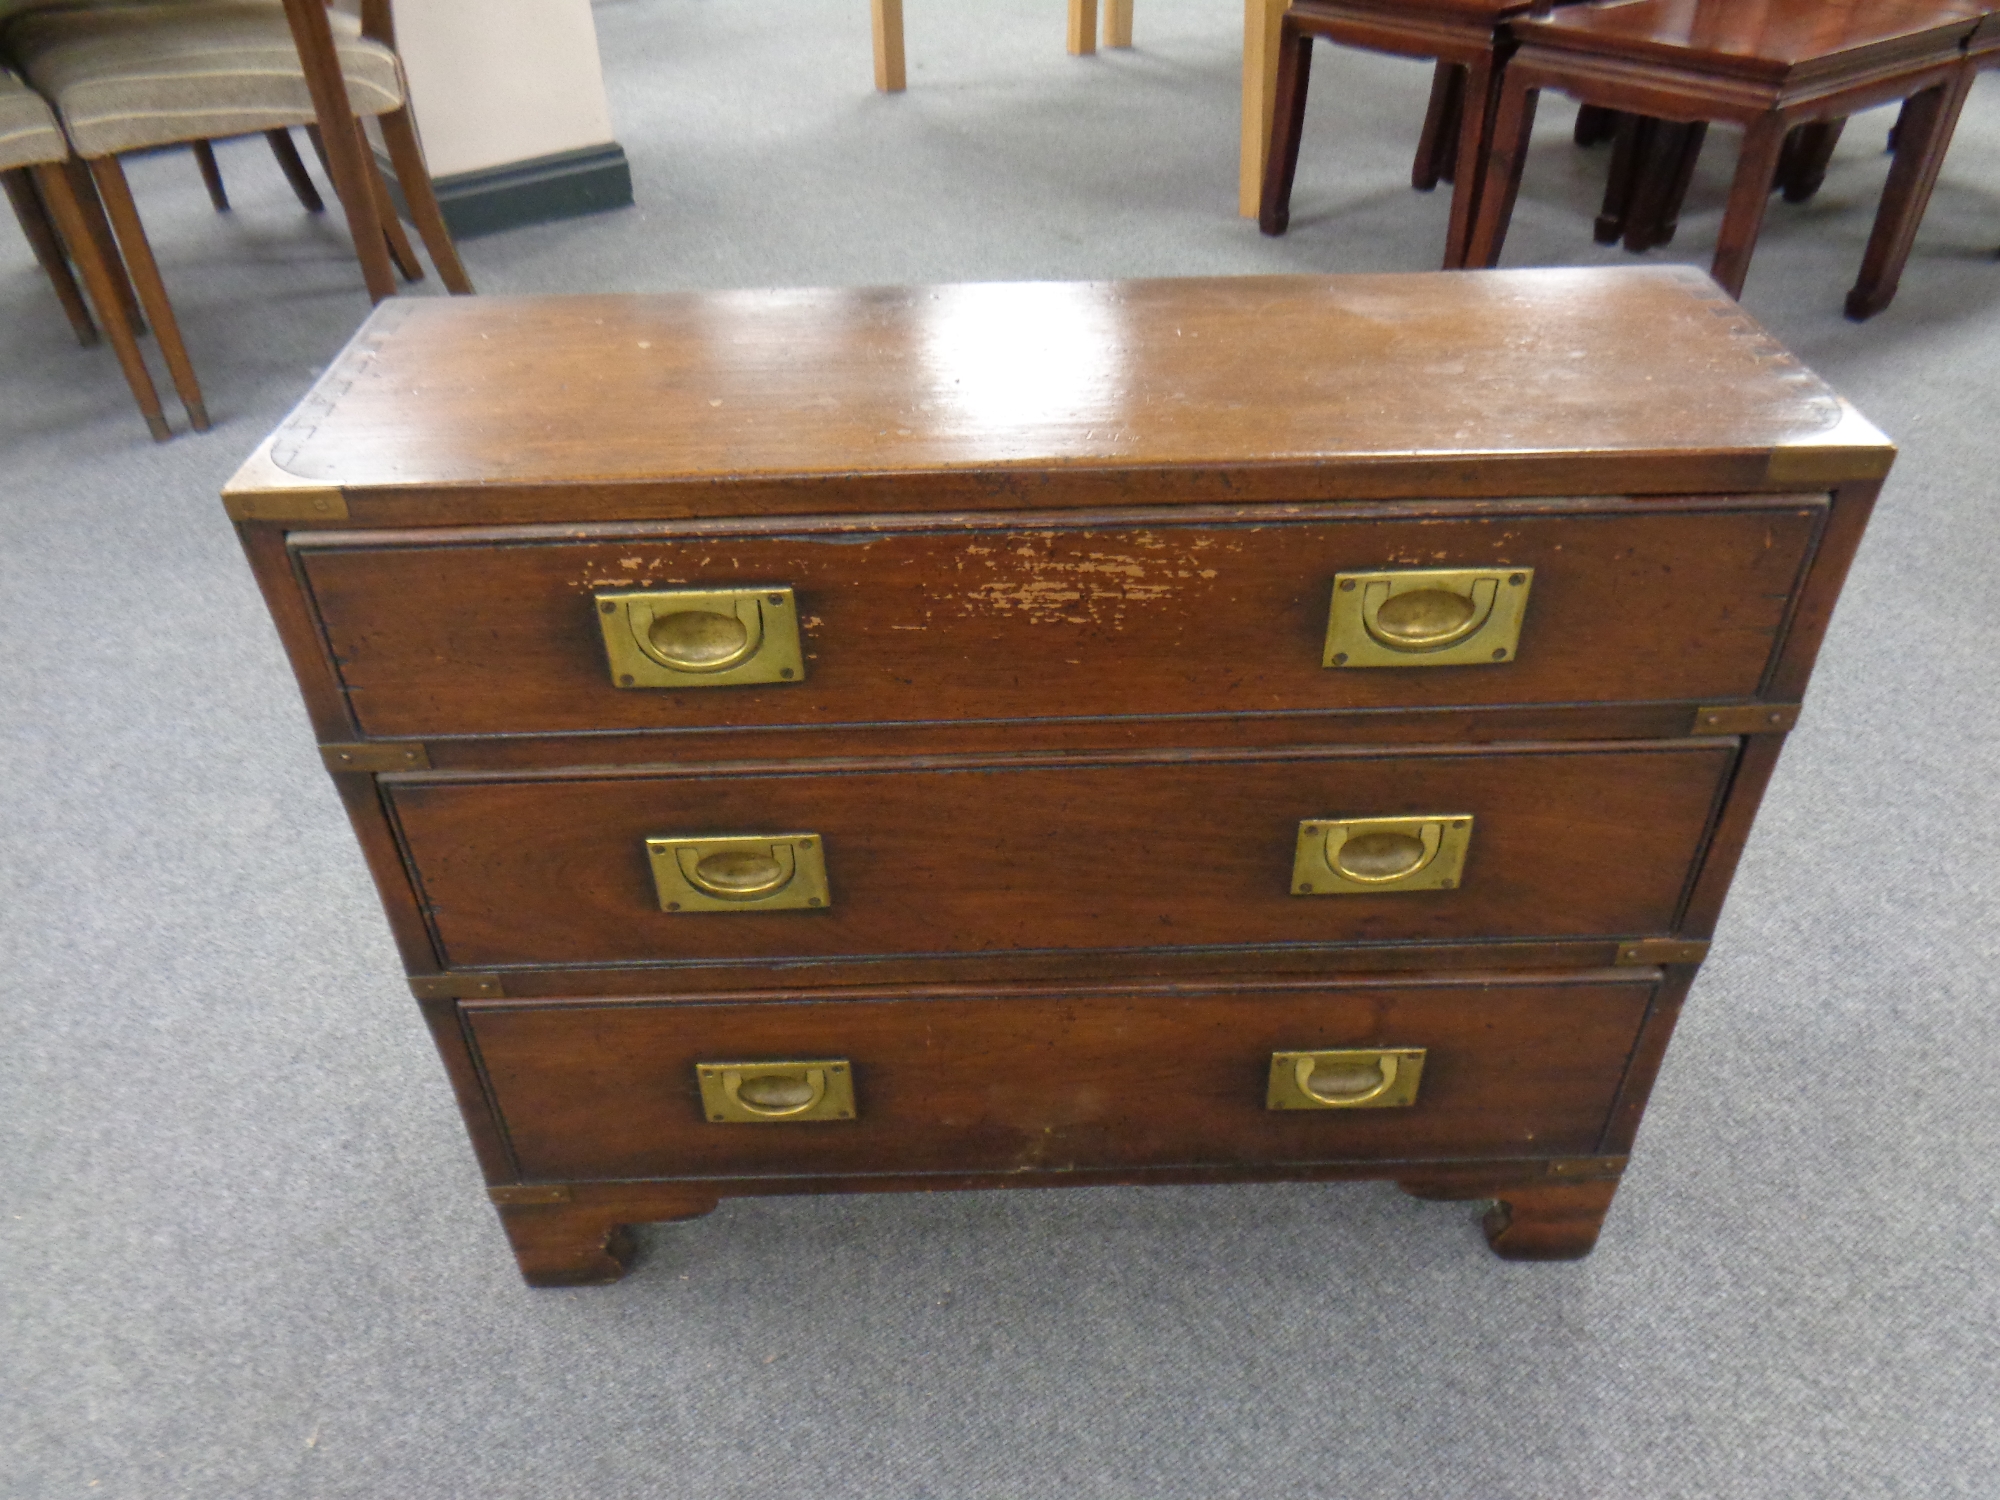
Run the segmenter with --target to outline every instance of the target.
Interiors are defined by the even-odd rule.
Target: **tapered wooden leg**
[[[324,212],[324,202],[309,175],[287,129],[274,129],[265,132],[265,137],[275,158],[299,202],[309,213]]]
[[[1491,133],[1486,170],[1477,200],[1474,224],[1464,262],[1467,267],[1490,268],[1498,264],[1519,190],[1540,90],[1526,84],[1511,70],[1502,73],[1501,101]]]
[[[357,118],[354,130],[367,184],[391,259],[406,281],[422,280],[425,272],[404,230],[373,152]]]
[[[123,302],[130,292],[121,272],[115,276],[99,251],[69,175],[58,166],[44,165],[34,168],[35,185],[88,288],[132,394],[155,441],[166,441],[171,433]]]
[[[1465,72],[1459,65],[1439,59],[1435,66],[1426,115],[1412,169],[1412,187],[1419,191],[1432,191],[1440,180],[1451,181],[1455,170],[1453,159],[1456,151],[1465,89]]]
[[[1403,1181],[1397,1185],[1415,1197],[1439,1200],[1494,1199],[1482,1225],[1490,1248],[1504,1259],[1534,1261],[1578,1259],[1588,1255],[1595,1246],[1619,1182],[1615,1170],[1572,1177],[1539,1175],[1525,1179],[1496,1175],[1490,1178],[1469,1172]]]
[[[0,180],[23,232],[48,279],[80,345],[88,348],[99,342],[99,332],[70,268],[70,263],[28,168],[18,167],[0,172]]]
[[[1442,269],[1463,269],[1466,265],[1477,202],[1484,189],[1484,175],[1494,117],[1495,61],[1486,53],[1465,66],[1457,160]]]
[[[1095,55],[1097,43],[1097,0],[1069,0],[1067,48],[1071,56]]]
[[[1898,123],[1896,151],[1857,282],[1846,298],[1846,314],[1858,322],[1884,309],[1894,296],[1955,129],[1956,123],[1976,71],[1967,63],[1948,82],[1907,99]]]
[[[1102,28],[1102,46],[1108,49],[1131,48],[1133,44],[1133,0],[1102,0],[1103,19]]]
[[[115,155],[89,160],[90,173],[108,215],[140,301],[150,321],[173,382],[195,430],[206,431],[210,424],[196,376],[122,169]]]
[[[1246,218],[1259,218],[1273,120],[1280,36],[1289,0],[1244,0],[1244,23],[1239,166],[1239,216]]]
[[[329,175],[342,206],[371,299],[377,303],[395,294],[396,282],[364,164],[360,140],[352,124],[354,117],[323,0],[281,0],[326,147]]]
[[[142,335],[148,331],[143,310],[127,273],[111,226],[90,171],[82,159],[71,157],[61,164],[82,217],[90,240],[113,279],[118,298],[135,333]]]
[[[471,295],[474,289],[462,263],[438,203],[413,120],[406,109],[399,109],[378,119],[384,142],[412,219],[445,288],[454,295]]]
[[[191,148],[212,205],[217,212],[230,212],[230,205],[219,167],[211,143],[205,140],[198,140],[191,143]]]
[[[628,1225],[635,1206],[561,1200],[546,1202],[500,1202],[495,1205],[525,1281],[539,1288],[606,1284],[620,1279],[630,1268],[636,1247]],[[655,1192],[643,1209],[646,1222],[695,1218],[714,1210],[716,1197],[692,1190],[683,1197],[662,1204]],[[521,1191],[505,1188],[493,1190],[497,1197]]]
[[[1750,123],[1746,130],[1711,269],[1712,277],[1733,297],[1740,298],[1773,183],[1788,126],[1782,115],[1772,112]]]
[[[1786,202],[1795,204],[1809,201],[1819,190],[1829,169],[1831,157],[1844,130],[1846,118],[1811,122],[1797,128],[1788,135],[1778,174],[1778,182]]]
[[[871,13],[874,52],[875,86],[880,92],[900,92],[906,89],[906,73],[902,0],[871,0]]]
[[[1282,29],[1279,44],[1276,86],[1259,219],[1261,233],[1274,236],[1284,234],[1289,224],[1289,207],[1299,152],[1311,69],[1312,37],[1289,24]]]

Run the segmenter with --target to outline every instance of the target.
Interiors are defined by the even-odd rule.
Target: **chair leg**
[[[406,281],[414,282],[423,279],[424,272],[398,216],[370,144],[359,119],[355,119],[354,131],[365,180],[390,258]]]
[[[474,288],[464,268],[436,198],[433,185],[411,117],[405,107],[379,118],[383,138],[411,217],[445,288],[453,295],[471,295]]]
[[[1097,44],[1097,0],[1069,0],[1067,50],[1071,56],[1095,55]]]
[[[274,129],[265,132],[267,143],[300,204],[310,213],[324,212],[324,202],[311,179],[287,129]]]
[[[114,230],[141,304],[146,310],[172,380],[195,430],[207,431],[210,424],[195,374],[120,163],[115,156],[90,159],[88,166]]]
[[[1103,12],[1101,45],[1108,49],[1130,49],[1133,45],[1133,0],[1102,0]]]
[[[1490,268],[1498,265],[1522,178],[1540,90],[1523,82],[1515,69],[1503,71],[1499,105],[1489,138],[1488,157],[1464,264],[1472,268]]]
[[[1859,322],[1886,308],[1894,296],[1977,69],[1969,63],[1961,66],[1949,81],[1908,98],[1898,122],[1896,152],[1856,284],[1846,298],[1846,314]]]
[[[204,140],[196,140],[190,144],[211,203],[217,212],[230,212],[230,204],[211,142]]]
[[[36,187],[83,277],[126,380],[154,440],[165,441],[172,435],[139,347],[131,321],[125,314],[124,299],[131,294],[122,274],[115,277],[99,251],[87,217],[69,177],[58,165],[43,165],[32,169]]]
[[[92,246],[112,277],[123,311],[135,334],[142,335],[148,331],[144,313],[127,273],[112,229],[90,171],[82,160],[73,156],[62,163],[60,169],[67,177],[72,197],[79,207]]]
[[[906,87],[906,75],[902,0],[872,0],[871,13],[874,52],[875,86],[879,92],[903,92]]]
[[[1454,174],[1453,158],[1461,123],[1465,79],[1464,70],[1456,64],[1439,59],[1435,66],[1426,115],[1412,169],[1412,187],[1419,191],[1432,191],[1441,180],[1450,182]]]
[[[1454,178],[1443,270],[1465,269],[1478,201],[1483,191],[1495,113],[1494,91],[1497,71],[1495,57],[1488,52],[1465,66],[1457,165]]]
[[[1312,58],[1312,37],[1288,22],[1281,26],[1270,137],[1259,215],[1259,228],[1264,235],[1282,235],[1288,229],[1290,204],[1302,134]]]
[[[88,348],[99,342],[99,332],[76,281],[67,256],[28,168],[19,167],[0,172],[0,180],[23,232],[48,279],[80,345]]]
[[[1772,112],[1750,123],[1746,128],[1710,274],[1732,296],[1739,300],[1769,198],[1788,127],[1782,115]]]

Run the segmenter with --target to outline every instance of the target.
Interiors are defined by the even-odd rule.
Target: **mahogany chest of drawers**
[[[698,1216],[726,1195],[1117,1182],[1388,1178],[1421,1195],[1495,1199],[1487,1236],[1506,1256],[1576,1256],[1590,1249],[1893,449],[1696,272],[1620,270],[388,302],[226,491],[525,1275],[541,1285],[612,1279],[628,1262],[630,1223]]]

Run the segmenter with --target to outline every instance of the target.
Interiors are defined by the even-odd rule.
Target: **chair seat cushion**
[[[61,160],[68,156],[68,149],[54,117],[44,100],[12,74],[0,68],[0,171]]]
[[[4,45],[35,87],[53,102],[78,155],[96,157],[191,140],[218,138],[313,122],[315,113],[289,27],[277,0],[177,0],[73,9],[33,10],[15,17],[4,31]],[[389,48],[361,37],[355,19],[337,12],[328,14],[350,99],[356,115],[385,114],[401,106],[404,93],[396,57]]]

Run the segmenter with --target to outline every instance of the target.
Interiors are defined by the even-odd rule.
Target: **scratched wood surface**
[[[1593,1153],[1655,980],[1651,970],[1618,983],[1603,976],[1180,992],[661,1005],[467,1006],[469,1027],[525,1179],[571,1179],[1175,1165],[1527,1156]],[[695,1063],[847,1059],[853,1068],[858,1118],[848,1123],[714,1125],[703,1117]],[[1372,1046],[1428,1048],[1417,1103],[1395,1109],[1291,1112],[1265,1109],[1271,1052]]]
[[[1224,944],[1649,934],[1670,930],[1736,744],[1710,740],[1635,747],[1418,754],[1286,752],[1270,759],[1149,756],[1109,765],[1040,767],[1007,760],[924,770],[885,765],[463,783],[398,779],[387,793],[449,963],[467,967]],[[1450,815],[1477,819],[1461,889],[1306,899],[1289,892],[1298,823],[1312,818]],[[828,911],[661,912],[644,847],[647,837],[757,835],[812,832],[822,837],[833,897]]]
[[[432,536],[384,547],[355,532],[328,548],[319,537],[300,556],[360,733],[417,736],[1425,707],[1442,705],[1721,700],[1757,694],[1803,560],[1825,514],[1824,497],[1767,501],[1607,502],[1558,508],[1492,505],[1480,513],[1346,520],[1274,507],[1186,526],[1164,509],[1136,524],[975,525],[948,531],[849,530],[614,537],[579,544],[560,528],[503,543]],[[795,588],[808,670],[799,684],[718,689],[624,690],[612,685],[593,591],[671,585]],[[1320,665],[1335,574],[1386,567],[1505,567],[1536,570],[1518,656],[1497,666],[1331,670]]]
[[[1438,469],[1484,458],[1749,454],[1824,446],[1884,464],[1887,443],[1701,275],[1678,268],[1616,268],[1441,276],[1269,277],[516,299],[403,299],[384,305],[231,489],[304,482],[339,487],[363,513],[374,490],[409,502],[385,514],[579,520],[636,484],[627,504],[680,504],[712,515],[723,491],[759,482],[843,480],[813,498],[831,509],[938,508],[923,491],[982,476],[998,503],[1016,504],[1020,476],[1055,494],[1068,471],[1266,470],[1304,484],[1348,466],[1417,458]],[[979,483],[948,489],[953,505],[976,508]]]

